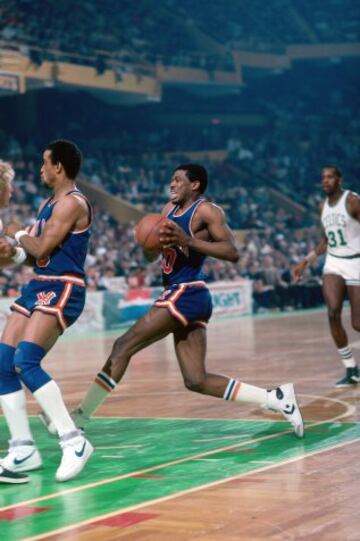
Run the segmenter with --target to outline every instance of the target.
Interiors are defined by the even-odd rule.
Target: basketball
[[[165,216],[157,213],[151,213],[153,214],[148,214],[141,219],[135,228],[135,237],[138,244],[144,249],[150,251],[160,251],[161,249],[159,234],[161,227],[169,219]]]

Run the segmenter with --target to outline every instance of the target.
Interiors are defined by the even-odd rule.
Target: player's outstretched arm
[[[230,229],[226,223],[224,213],[221,208],[210,203],[203,203],[198,209],[196,214],[197,218],[201,220],[206,227],[212,240],[208,241],[203,240],[187,235],[182,228],[173,222],[165,223],[160,232],[160,239],[164,248],[175,244],[184,248],[189,248],[209,256],[234,262],[238,261],[239,256],[234,237]]]
[[[325,253],[327,249],[327,239],[324,233],[323,236],[318,244],[315,249],[308,253],[297,265],[293,267],[292,272],[291,270],[292,277],[295,282],[299,280],[307,267],[313,263],[314,263],[317,257]]]
[[[26,252],[36,259],[40,259],[49,256],[71,231],[76,223],[83,215],[85,211],[81,203],[75,197],[64,197],[56,204],[51,217],[44,225],[40,237],[33,237],[29,235],[27,231],[23,231],[20,227],[14,224],[10,224],[6,229],[6,234],[17,239]]]
[[[306,268],[314,263],[317,257],[325,253],[327,249],[327,238],[324,230],[321,225],[322,235],[321,239],[315,249],[311,251],[296,265],[292,268],[291,273],[292,279],[296,282],[300,279]],[[324,201],[322,201],[319,206],[319,211],[320,217],[324,206]]]

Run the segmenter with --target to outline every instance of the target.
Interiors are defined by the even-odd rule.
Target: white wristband
[[[14,263],[19,264],[23,263],[26,260],[27,256],[27,255],[24,249],[19,247],[17,247],[16,249],[15,247],[16,252],[11,258]]]
[[[28,235],[28,232],[24,230],[20,230],[15,233],[14,237],[19,244],[20,242],[20,240],[22,236],[27,235]]]

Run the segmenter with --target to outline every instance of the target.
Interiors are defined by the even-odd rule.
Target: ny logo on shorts
[[[171,289],[170,289],[168,289],[164,291],[163,292],[158,298],[158,300],[166,300],[168,295],[173,292],[172,291]]]
[[[52,299],[56,297],[56,293],[52,291],[48,292],[43,292],[45,291],[37,293],[37,299],[38,299],[35,304],[36,305],[40,305],[45,306],[49,305]]]

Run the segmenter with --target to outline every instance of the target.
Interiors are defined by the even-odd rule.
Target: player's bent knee
[[[141,337],[134,333],[126,333],[126,334],[116,339],[113,345],[111,356],[112,361],[116,361],[117,359],[121,359],[125,357],[131,356],[132,351],[137,345],[141,343]]]
[[[23,383],[28,387],[31,392],[34,392],[46,383],[51,380],[50,376],[41,368],[40,363],[47,352],[40,346],[31,342],[22,341],[18,345],[14,357],[14,363],[15,369]]]
[[[111,357],[112,361],[116,361],[116,359],[120,357],[125,353],[127,348],[126,346],[128,341],[124,337],[120,337],[115,340],[110,357]]]
[[[341,312],[340,310],[328,308],[328,317],[331,324],[340,324],[341,322]]]
[[[203,393],[204,389],[205,382],[205,378],[198,379],[186,378],[184,380],[184,384],[187,389],[193,392],[202,393]]]

